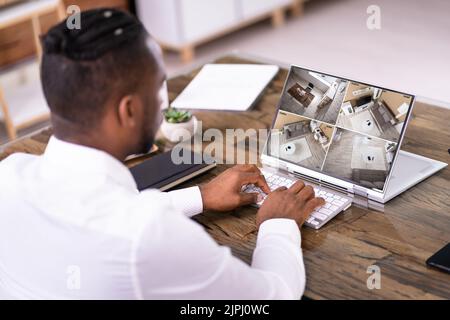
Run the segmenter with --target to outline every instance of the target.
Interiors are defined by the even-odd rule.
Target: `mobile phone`
[[[437,268],[448,273],[450,273],[450,243],[448,243],[448,244],[431,257],[426,261],[427,265],[432,267]]]

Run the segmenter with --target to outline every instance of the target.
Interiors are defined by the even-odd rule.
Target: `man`
[[[50,107],[54,133],[43,156],[16,154],[0,162],[0,291],[12,298],[36,299],[299,299],[304,292],[305,280],[299,228],[315,207],[322,205],[324,200],[315,197],[312,189],[299,182],[289,189],[283,188],[271,193],[264,179],[255,166],[236,166],[204,186],[167,193],[151,190],[139,193],[131,174],[122,163],[127,156],[149,150],[161,120],[161,98],[159,94],[166,77],[159,48],[149,37],[141,24],[129,14],[111,9],[99,9],[81,13],[82,30],[68,30],[64,22],[52,28],[43,39],[43,54],[41,77],[44,93]],[[189,218],[205,210],[228,211],[257,201],[257,194],[241,194],[241,187],[248,184],[255,184],[270,194],[255,218],[260,229],[251,267],[232,256],[229,249],[216,244],[208,234]]]

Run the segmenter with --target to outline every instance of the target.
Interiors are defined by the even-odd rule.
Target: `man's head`
[[[161,121],[160,107],[162,100],[160,92],[165,80],[165,74],[159,47],[149,36],[142,24],[130,14],[114,9],[97,9],[81,13],[81,29],[68,29],[65,21],[52,28],[42,39],[43,53],[41,75],[43,90],[51,111],[52,122],[56,136],[69,141],[81,143],[107,151],[119,159],[133,153],[141,153],[149,150]]]

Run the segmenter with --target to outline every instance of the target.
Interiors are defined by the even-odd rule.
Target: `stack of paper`
[[[226,110],[235,111],[244,111],[250,108],[255,102],[265,88],[278,72],[279,66],[269,65],[241,64],[209,64],[204,66],[194,79],[175,100],[172,104],[172,107],[182,109]]]

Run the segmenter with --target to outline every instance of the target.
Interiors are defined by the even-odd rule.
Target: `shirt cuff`
[[[175,208],[180,212],[189,217],[192,217],[203,212],[203,202],[201,194],[199,187],[193,187],[174,191],[168,193],[171,198],[172,203]]]
[[[297,224],[294,220],[290,219],[271,219],[262,223],[259,229],[257,242],[259,243],[264,241],[264,239],[269,237],[273,235],[279,235],[284,237],[294,244],[300,246],[301,246],[301,236],[299,228]]]

